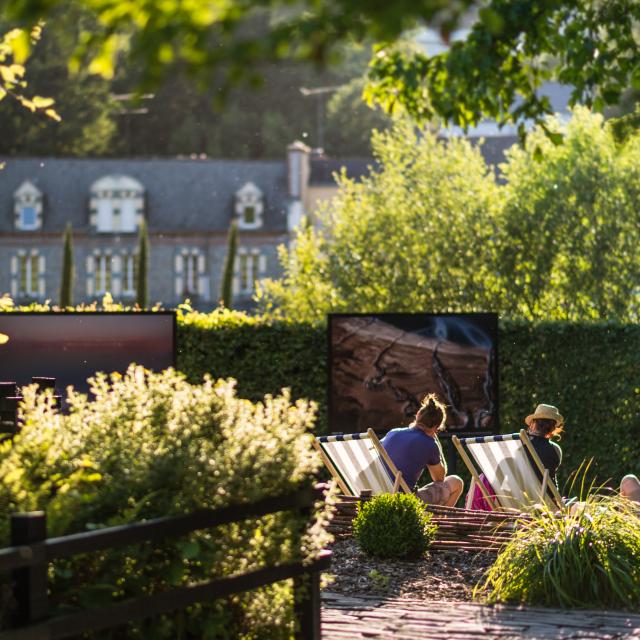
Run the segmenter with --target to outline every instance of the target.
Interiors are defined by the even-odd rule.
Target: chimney
[[[296,200],[304,200],[310,172],[310,148],[300,141],[295,141],[287,147],[288,177],[288,189],[289,197]]]

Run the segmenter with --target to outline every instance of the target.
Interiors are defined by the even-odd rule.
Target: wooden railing
[[[123,601],[104,607],[79,611],[54,617],[50,617],[47,589],[48,564],[58,559],[181,535],[282,511],[297,511],[310,517],[314,502],[322,497],[322,486],[316,486],[246,504],[240,504],[214,510],[203,510],[180,516],[162,518],[55,538],[47,538],[45,512],[14,514],[11,519],[11,547],[0,550],[0,572],[11,572],[13,596],[15,603],[10,629],[0,633],[0,640],[50,640],[74,637],[87,632],[119,627],[131,622],[183,609],[195,603],[207,602],[236,593],[253,589],[287,579],[294,578],[294,605],[296,624],[296,638],[307,640],[320,640],[320,572],[330,566],[331,552],[323,551],[316,559],[306,563],[300,561],[273,565],[246,572]]]

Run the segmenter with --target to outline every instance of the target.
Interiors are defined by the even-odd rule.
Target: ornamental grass
[[[591,495],[576,506],[571,514],[555,514],[547,511],[535,515],[532,520],[524,523],[498,557],[474,592],[474,597],[489,603],[500,602],[566,608],[624,609],[637,610],[640,606],[640,506],[618,496]]]

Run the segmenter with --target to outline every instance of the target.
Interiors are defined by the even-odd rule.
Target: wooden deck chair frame
[[[373,429],[368,429],[366,433],[350,434],[314,438],[313,445],[318,452],[325,465],[338,485],[345,495],[350,496],[359,497],[349,486],[347,482],[334,463],[321,446],[320,442],[326,442],[328,438],[342,438],[356,436],[361,440],[370,440],[380,457],[386,464],[391,473],[393,480],[393,493],[401,492],[410,493],[412,492],[402,476],[402,472],[397,468],[382,445]]]
[[[544,502],[544,497],[548,487],[558,508],[563,508],[562,499],[555,484],[549,481],[549,471],[544,467],[525,430],[520,430],[519,434],[500,435],[461,439],[454,435],[452,438],[454,445],[471,474],[472,478],[471,489],[473,489],[474,485],[478,487],[486,501],[494,510],[501,511],[510,510],[502,506],[499,501],[499,496],[490,496],[476,469],[474,464],[464,447],[464,441],[470,441],[475,443],[484,442],[499,441],[507,439],[519,439],[526,448],[538,470],[540,471],[542,478],[539,494],[542,502]]]

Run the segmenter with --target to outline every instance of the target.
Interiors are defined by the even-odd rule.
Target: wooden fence
[[[282,511],[295,511],[311,516],[314,501],[322,498],[322,486],[304,488],[288,494],[271,497],[249,504],[234,505],[214,510],[204,510],[181,516],[162,518],[55,538],[47,538],[45,512],[36,512],[13,515],[11,519],[11,547],[0,550],[0,572],[11,572],[15,606],[10,629],[0,633],[0,640],[51,640],[74,637],[84,633],[120,627],[130,622],[184,609],[196,603],[208,602],[232,594],[253,589],[287,579],[294,578],[294,604],[296,623],[296,638],[307,640],[320,640],[320,572],[330,566],[331,552],[325,551],[309,563],[295,562],[270,566],[201,583],[171,589],[161,593],[139,597],[99,608],[78,611],[74,613],[50,617],[47,590],[48,564],[52,561],[91,552],[108,550],[128,545],[188,534],[197,531]]]

